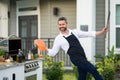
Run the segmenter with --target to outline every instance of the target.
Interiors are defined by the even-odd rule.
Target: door
[[[31,50],[34,48],[34,38],[35,40],[38,36],[38,22],[37,15],[32,15],[30,16],[19,16],[19,36],[21,37],[22,41],[21,46],[22,44],[22,49],[26,54],[26,51]]]

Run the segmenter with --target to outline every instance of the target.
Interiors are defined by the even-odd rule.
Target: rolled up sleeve
[[[79,37],[80,38],[81,38],[84,37],[82,38],[87,37],[96,37],[96,33],[95,35],[96,31],[82,31],[78,30],[76,32],[78,33],[76,33]]]
[[[48,49],[48,55],[53,57],[57,54],[60,49],[60,44],[59,39],[55,39],[52,49]]]

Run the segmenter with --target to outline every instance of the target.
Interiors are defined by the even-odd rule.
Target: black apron
[[[69,44],[69,48],[67,52],[70,57],[70,58],[74,65],[74,62],[77,67],[77,64],[78,64],[80,63],[78,62],[87,63],[88,62],[85,54],[84,50],[79,41],[73,33],[71,33],[71,35],[67,37],[63,36],[68,42]],[[77,63],[76,65],[76,61]]]

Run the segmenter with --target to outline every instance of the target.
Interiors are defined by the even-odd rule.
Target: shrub
[[[113,62],[112,64],[111,61],[107,58],[105,58],[104,62],[96,62],[96,65],[97,69],[102,76],[103,76],[104,80],[114,80],[115,70]]]
[[[118,61],[117,61],[115,65],[115,69],[116,71],[120,71],[120,60]]]
[[[109,50],[109,54],[107,56],[102,57],[102,60],[98,62],[96,62],[95,66],[97,67],[97,69],[100,73],[103,76],[104,80],[114,80],[114,75],[115,75],[115,67],[114,66],[115,65],[114,47],[113,46],[111,50]],[[96,58],[101,58],[100,53],[99,56],[95,56]],[[100,56],[100,57],[99,56]]]
[[[46,68],[45,71],[46,76],[47,80],[62,80],[63,79],[64,67],[63,69],[64,64],[63,61],[57,62],[53,61],[51,57],[47,55],[46,57],[45,55],[44,67]]]
[[[115,69],[116,71],[120,71],[120,54],[115,54]]]
[[[103,72],[102,71],[102,75],[104,79],[105,80],[114,80],[115,71],[113,66],[109,65],[110,66],[105,66]]]
[[[0,50],[0,56],[2,56],[6,53],[5,52],[4,50]]]
[[[115,62],[120,61],[120,54],[118,53],[119,54],[115,54]]]

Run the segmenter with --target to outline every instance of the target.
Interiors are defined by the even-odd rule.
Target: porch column
[[[0,1],[0,37],[8,37],[8,4],[9,0],[4,0]]]
[[[96,6],[96,0],[77,0],[77,19],[76,17],[77,21],[77,29],[83,30],[86,31],[94,31],[95,30],[95,26],[96,12],[95,10]],[[95,61],[95,57],[94,59],[95,51],[95,38],[81,38],[80,41],[85,51],[87,57],[89,61],[91,61],[93,64]]]

